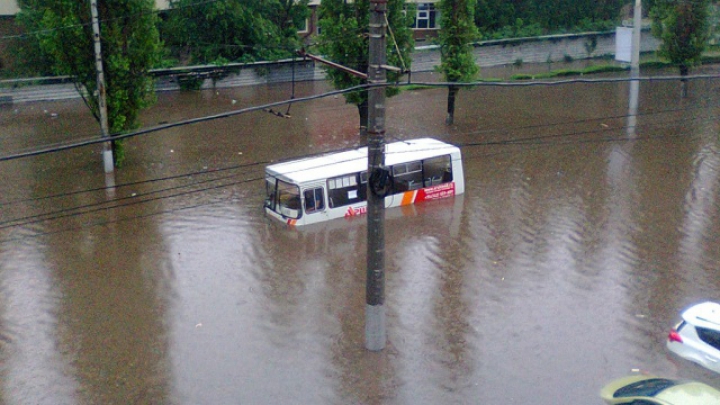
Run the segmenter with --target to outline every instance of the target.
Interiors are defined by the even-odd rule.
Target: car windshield
[[[653,397],[662,391],[677,384],[677,381],[661,378],[654,378],[640,381],[630,384],[619,389],[612,395],[615,397],[629,397],[640,396]]]

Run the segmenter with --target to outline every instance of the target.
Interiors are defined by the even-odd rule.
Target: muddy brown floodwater
[[[664,338],[683,308],[702,300],[720,300],[720,161],[718,133],[718,79],[691,81],[687,98],[681,99],[678,81],[641,82],[639,111],[634,131],[628,131],[628,82],[519,87],[483,87],[460,92],[454,127],[444,125],[446,89],[408,91],[387,101],[388,140],[430,136],[462,146],[467,193],[451,199],[386,212],[386,295],[388,346],[380,353],[364,350],[366,219],[338,220],[305,230],[286,229],[263,214],[263,169],[268,162],[358,145],[356,109],[333,96],[291,105],[288,119],[262,111],[178,127],[133,138],[127,144],[128,161],[117,173],[115,190],[106,189],[98,145],[0,163],[0,404],[464,404],[601,405],[598,392],[606,382],[639,369],[666,376],[700,380],[720,388],[720,376],[668,354]],[[9,105],[0,110],[0,154],[4,156],[66,141],[95,138],[98,128],[80,100]],[[142,114],[143,127],[171,123],[290,98],[290,84],[159,94],[157,105]],[[296,98],[329,91],[325,82],[298,83]]]

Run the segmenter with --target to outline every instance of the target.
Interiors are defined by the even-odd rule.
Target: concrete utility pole
[[[637,123],[637,116],[639,101],[639,84],[640,70],[639,66],[641,39],[642,11],[641,0],[635,0],[631,52],[631,68],[630,77],[631,79],[630,84],[629,105],[627,131],[629,136],[634,136]]]
[[[371,351],[379,351],[385,349],[386,339],[384,295],[385,273],[385,237],[384,233],[385,211],[385,197],[377,193],[373,183],[384,175],[385,155],[385,86],[371,87],[368,92],[368,171],[367,254],[366,311],[365,342],[366,348]],[[386,38],[387,26],[386,22],[387,0],[370,0],[369,31],[369,56],[368,83],[372,85],[381,85],[386,83]]]
[[[634,18],[632,38],[631,68],[631,77],[635,78],[639,77],[639,63],[640,55],[642,19],[642,4],[641,0],[635,0],[634,13]]]
[[[101,125],[102,137],[107,138],[109,135],[109,129],[106,98],[106,91],[103,66],[99,24],[97,4],[97,0],[91,0],[91,10],[93,34],[94,47],[96,62],[97,80],[98,103]],[[112,147],[111,142],[104,142],[102,151],[105,174],[114,173],[114,165]]]

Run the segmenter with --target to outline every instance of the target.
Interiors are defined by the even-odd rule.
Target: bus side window
[[[334,208],[354,204],[366,200],[367,196],[366,193],[361,189],[368,186],[359,184],[360,177],[359,173],[356,173],[328,179],[327,183],[328,187],[329,208]]]
[[[423,166],[425,178],[426,186],[434,186],[443,183],[447,183],[452,181],[451,162],[450,155],[433,158],[430,158],[423,161]]]
[[[368,178],[367,171],[364,171],[360,173],[360,186],[358,190],[358,194],[361,201],[367,201],[367,188]]]
[[[398,193],[418,189],[423,187],[423,180],[422,165],[421,161],[414,161],[410,162],[397,164],[392,167],[394,182],[394,189],[391,193]]]
[[[308,189],[304,191],[305,207],[305,213],[313,213],[321,211],[324,209],[324,199],[323,188],[315,188],[313,189]]]

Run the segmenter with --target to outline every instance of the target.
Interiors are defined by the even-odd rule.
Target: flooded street
[[[684,308],[702,300],[720,300],[720,199],[719,80],[691,81],[688,98],[681,99],[678,81],[641,82],[637,127],[628,129],[628,82],[516,87],[489,86],[460,91],[454,126],[444,125],[447,89],[410,90],[387,100],[387,141],[430,136],[462,147],[465,172],[465,195],[386,212],[386,270],[387,348],[378,354],[364,349],[366,219],[337,220],[303,229],[289,229],[263,214],[264,168],[269,162],[359,145],[357,112],[340,95],[274,108],[292,118],[260,111],[168,129],[128,139],[126,166],[117,172],[115,189],[106,189],[99,144],[0,163],[0,405],[149,404],[464,404],[602,405],[598,392],[605,383],[639,369],[664,376],[700,380],[720,389],[720,376],[668,353],[664,340]],[[95,138],[100,130],[81,100],[12,105],[0,108],[0,157],[63,142]],[[158,103],[142,115],[143,128],[211,115],[291,98],[291,84],[158,94]],[[297,83],[295,97],[305,97],[331,90],[325,82]]]

